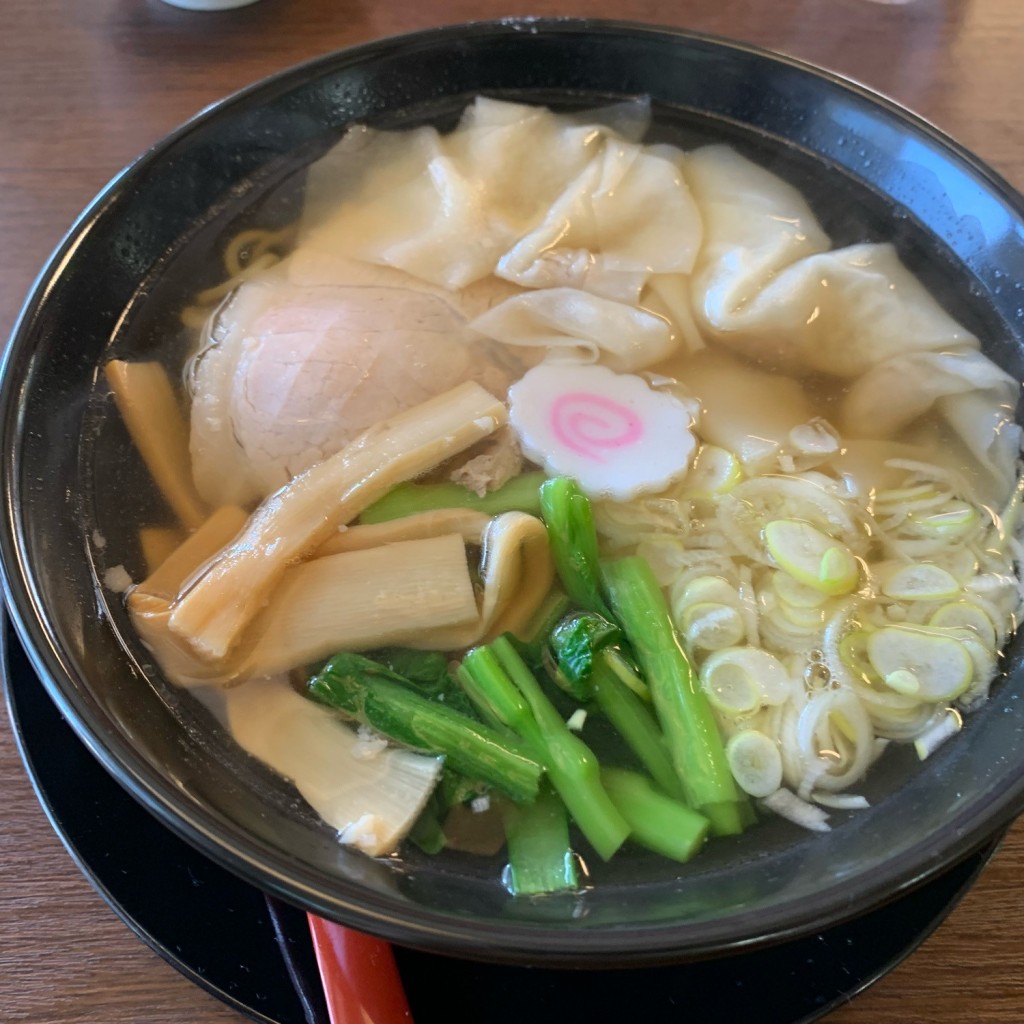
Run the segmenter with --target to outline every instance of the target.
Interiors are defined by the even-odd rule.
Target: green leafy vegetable
[[[549,642],[569,692],[579,700],[591,700],[593,696],[592,672],[604,648],[623,642],[623,633],[619,626],[599,614],[577,613],[562,619],[550,633]]]
[[[568,817],[563,802],[548,786],[542,786],[537,799],[532,805],[522,806],[503,801],[501,808],[507,843],[508,863],[507,888],[515,895],[534,895],[576,889],[579,884],[576,859],[570,844]]]
[[[737,834],[743,830],[742,800],[729,768],[723,744],[712,711],[676,635],[665,599],[649,565],[641,557],[629,557],[605,564],[602,576],[612,605],[651,689],[655,709],[669,748],[670,755],[690,806],[710,819],[713,831],[719,834]]]
[[[556,587],[547,596],[537,609],[533,616],[529,619],[519,631],[519,638],[524,644],[531,645],[545,642],[556,624],[565,616],[570,606],[569,598],[562,590]]]
[[[536,796],[542,768],[522,743],[463,714],[415,693],[408,682],[385,667],[361,655],[344,652],[333,657],[307,684],[307,692],[315,700],[344,712],[392,739],[414,749],[444,755],[447,764],[465,776],[486,782],[519,802],[531,802]]]
[[[441,822],[441,815],[439,811],[439,803],[436,790],[414,823],[408,837],[410,841],[426,853],[432,855],[436,854],[446,847],[446,839]]]
[[[615,619],[601,594],[597,535],[589,500],[579,489],[574,480],[563,477],[546,480],[540,488],[541,513],[547,527],[551,551],[557,572],[567,593],[574,603],[609,620]]]
[[[417,650],[399,647],[389,647],[370,652],[367,657],[383,665],[405,681],[413,685],[417,691],[435,701],[474,717],[473,709],[460,685],[450,670],[448,657],[441,652]]]
[[[640,774],[606,766],[602,771],[602,781],[612,800],[630,825],[632,830],[631,839],[664,856],[683,862],[692,858],[703,847],[709,828],[708,820],[678,800],[665,795]]]
[[[536,472],[515,477],[499,488],[482,496],[456,483],[447,482],[422,484],[409,482],[399,484],[360,514],[360,522],[364,524],[380,523],[431,510],[446,508],[464,508],[490,515],[511,511],[521,511],[536,515],[540,514],[539,488],[545,478],[542,473]]]
[[[680,781],[673,767],[662,731],[648,707],[621,678],[622,673],[632,673],[632,669],[611,645],[622,640],[623,634],[619,627],[594,614],[578,613],[563,620],[550,635],[550,646],[560,670],[559,679],[577,699],[595,702],[660,787],[671,796],[682,798]],[[637,679],[636,683],[646,691],[643,681]]]
[[[499,722],[516,732],[545,767],[552,784],[585,836],[602,858],[608,859],[629,835],[629,827],[602,788],[598,760],[588,746],[570,731],[511,642],[503,636],[489,646],[474,648],[464,658],[459,676],[474,703],[490,721]]]

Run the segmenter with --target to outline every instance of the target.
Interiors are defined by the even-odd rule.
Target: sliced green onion
[[[793,576],[796,581],[830,596],[837,596],[851,592],[857,585],[859,578],[859,565],[850,550],[840,542],[801,520],[784,519],[771,521],[764,528],[765,542],[768,552],[779,568]]]
[[[699,450],[685,478],[682,493],[687,498],[710,499],[732,490],[743,478],[743,471],[739,460],[731,451],[711,444],[703,444]]]
[[[802,629],[812,631],[819,631],[824,625],[826,617],[826,611],[824,607],[803,607],[780,602],[779,610],[784,618],[789,622]]]
[[[856,630],[847,634],[840,640],[838,649],[840,660],[845,667],[858,678],[869,684],[878,680],[878,676],[868,659],[867,644],[869,633],[863,630]]]
[[[994,650],[997,643],[996,627],[989,615],[981,606],[971,601],[964,600],[946,604],[935,611],[928,621],[929,625],[940,628],[959,628],[968,629],[975,633],[982,644]]]
[[[761,692],[756,679],[743,667],[728,659],[716,662],[711,656],[700,671],[702,688],[708,700],[716,710],[729,717],[739,717],[755,712],[761,705]]]
[[[897,600],[922,601],[950,600],[960,592],[960,585],[951,573],[935,564],[924,562],[915,564],[901,566],[894,571],[886,575],[881,584],[882,594]]]
[[[970,684],[974,674],[974,664],[966,645],[954,637],[923,629],[906,626],[888,626],[871,633],[867,641],[868,658],[873,668],[893,689],[928,702],[951,700],[963,693]],[[911,675],[918,686],[915,691],[910,680]]]
[[[582,708],[578,708],[572,713],[566,721],[567,728],[574,732],[581,732],[586,721],[587,715],[586,709]]]
[[[718,603],[739,608],[742,602],[737,589],[724,578],[716,576],[701,576],[688,581],[679,594],[675,596],[674,604],[687,605],[702,603]]]
[[[995,650],[982,642],[974,631],[967,628],[946,628],[938,629],[933,626],[923,627],[941,636],[948,636],[956,639],[965,647],[971,659],[973,666],[973,672],[972,681],[979,680],[986,683],[996,677],[998,670],[998,664]]]
[[[811,831],[824,832],[831,831],[827,820],[829,815],[819,807],[809,803],[785,788],[780,788],[762,799],[762,806],[772,811],[781,817]]]
[[[980,521],[980,515],[974,507],[962,501],[956,501],[946,506],[943,511],[931,514],[917,513],[911,515],[910,520],[920,530],[937,535],[951,541],[964,537],[976,529]]]
[[[746,629],[742,616],[737,608],[723,604],[711,602],[700,602],[686,607],[678,624],[681,632],[689,647],[707,650],[716,650],[737,645],[744,639]]]
[[[919,696],[921,692],[921,684],[919,679],[912,671],[905,669],[897,669],[885,676],[884,682],[890,689],[908,696]]]
[[[933,484],[926,483],[907,487],[883,490],[878,491],[875,496],[876,505],[902,505],[922,503],[926,503],[937,500],[945,500],[949,492],[941,492],[936,490]]]
[[[867,809],[870,805],[869,801],[862,795],[846,793],[839,793],[814,791],[811,795],[812,801],[824,807],[841,810],[854,810]]]
[[[938,721],[916,738],[914,742],[915,750],[920,760],[925,760],[948,739],[957,734],[962,729],[962,720],[959,714],[951,709],[948,709],[946,714]]]
[[[782,758],[776,741],[758,730],[748,729],[737,733],[726,743],[726,756],[735,781],[750,796],[761,798],[767,797],[781,787],[783,776]]]
[[[932,556],[935,561],[948,571],[962,584],[974,578],[978,571],[978,564],[976,556],[969,546],[960,546]]]
[[[789,606],[803,608],[817,608],[824,604],[828,596],[819,590],[797,582],[792,576],[785,572],[777,571],[772,574],[772,586],[780,600]]]
[[[784,665],[767,651],[753,647],[734,647],[715,652],[706,659],[700,670],[701,685],[710,702],[721,712],[733,717],[754,711],[764,704],[777,705],[785,702],[791,691],[791,679]]]

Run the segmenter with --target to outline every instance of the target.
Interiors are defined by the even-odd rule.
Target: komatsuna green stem
[[[603,579],[609,600],[638,660],[650,688],[655,709],[675,768],[690,806],[710,819],[715,834],[739,834],[743,829],[740,795],[727,763],[724,747],[712,712],[677,637],[664,596],[646,560],[635,556],[606,563],[603,567]]]
[[[678,800],[666,796],[641,775],[618,768],[604,767],[602,771],[602,781],[611,798],[632,828],[631,839],[664,856],[683,862],[688,861],[703,847],[709,828],[708,820]]]
[[[541,513],[547,528],[552,557],[558,574],[567,593],[574,603],[609,620],[613,618],[601,594],[598,542],[590,502],[571,478],[561,477],[548,480],[539,488]]]
[[[622,681],[609,665],[606,652],[602,652],[595,666],[593,676],[594,700],[656,782],[668,796],[683,799],[683,790],[670,758],[664,735],[651,711]]]
[[[467,652],[456,674],[470,701],[484,720],[496,728],[508,729],[538,751],[543,750],[543,738],[529,705],[502,668],[490,647],[480,646]]]
[[[578,700],[596,703],[644,766],[667,794],[682,798],[681,784],[670,759],[664,737],[651,709],[636,693],[648,689],[643,681],[636,677],[624,682],[622,675],[636,676],[615,645],[623,640],[622,628],[599,615],[589,612],[579,612],[564,618],[549,634],[549,646],[559,670],[556,682]]]
[[[531,805],[518,805],[502,800],[501,809],[507,843],[508,871],[506,886],[513,895],[533,895],[577,889],[579,884],[576,859],[570,844],[568,817],[564,803],[547,784],[542,785],[537,798]]]
[[[499,636],[490,647],[502,668],[525,699],[536,723],[537,741],[543,744],[543,753],[536,751],[547,769],[548,775],[571,815],[590,843],[603,859],[609,859],[629,835],[630,828],[602,787],[598,760],[588,746],[570,730],[508,638]]]
[[[307,694],[321,703],[341,711],[405,746],[444,756],[446,764],[467,777],[487,783],[518,802],[527,803],[536,798],[542,767],[523,743],[465,715],[423,697],[412,691],[403,679],[372,660],[346,652],[333,657],[307,684]]]
[[[540,515],[539,487],[545,479],[544,473],[532,472],[513,478],[501,487],[481,496],[459,484],[447,482],[421,484],[408,482],[400,484],[361,512],[359,519],[362,524],[380,523],[427,511],[446,508],[465,508],[491,515],[512,511],[520,511]]]

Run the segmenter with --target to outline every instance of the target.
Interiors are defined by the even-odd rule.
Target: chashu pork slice
[[[452,294],[390,268],[304,254],[301,249],[271,271],[242,284],[212,318],[190,370],[191,412],[190,445],[196,487],[210,505],[250,504],[277,490],[294,476],[335,453],[363,429],[471,379],[501,399],[522,370],[504,348],[468,329],[467,322],[509,294],[509,285],[493,279]]]

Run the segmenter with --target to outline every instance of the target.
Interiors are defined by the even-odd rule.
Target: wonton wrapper
[[[456,290],[494,273],[518,285],[533,287],[572,287],[635,304],[649,274],[690,271],[700,242],[700,217],[680,171],[681,153],[667,146],[643,147],[634,142],[646,125],[647,105],[627,104],[590,115],[586,121],[538,108],[480,98],[465,111],[457,131],[443,136],[431,127],[398,134],[356,128],[311,168],[301,241],[336,254],[397,267],[433,284]]]
[[[889,358],[915,350],[936,351],[977,345],[977,341],[944,312],[922,285],[900,262],[893,247],[887,244],[863,244],[808,257],[778,272],[762,290],[734,310],[714,307],[711,291],[705,297],[703,312],[716,336],[730,347],[783,370],[824,372],[843,377],[856,377]]]
[[[400,133],[379,132],[363,127],[351,129],[337,145],[311,168],[302,234],[314,239],[319,231],[332,231],[343,255],[394,266],[440,286],[457,290],[493,272],[500,256],[539,222],[557,197],[599,150],[606,129],[568,123],[544,109],[479,99],[464,114],[462,131],[443,136],[431,127]]]
[[[705,241],[693,279],[695,311],[713,337],[737,351],[781,369],[821,371],[843,377],[855,377],[888,358],[912,350],[934,351],[978,346],[977,340],[953,320],[905,267],[889,244],[862,244],[828,252],[830,243],[804,199],[791,186],[726,147],[712,146],[694,152],[686,164],[687,177],[705,220]]]
[[[591,363],[600,361],[616,371],[632,371],[649,365],[671,354],[678,342],[665,319],[631,305],[606,299],[577,289],[552,288],[525,292],[504,301],[473,321],[470,327],[486,336],[510,345],[529,347],[546,347],[554,357]]]
[[[827,252],[829,243],[804,199],[792,187],[725,146],[710,146],[691,154],[685,165],[687,179],[704,217],[705,240],[691,283],[694,313],[700,330],[734,351],[782,371],[825,373],[853,380],[840,412],[844,437],[890,438],[934,406],[990,474],[1002,496],[1013,482],[1021,432],[1012,423],[1017,383],[978,351],[978,340],[947,314],[921,283],[904,267],[890,244],[861,244]]]
[[[955,352],[921,352],[899,355],[872,368],[855,383],[842,404],[841,426],[848,436],[889,439],[935,405],[978,463],[990,473],[996,486],[995,501],[1002,501],[1014,482],[1021,441],[1021,429],[1014,421],[1014,408],[1018,387],[1017,382],[978,351],[970,350]]]
[[[727,146],[717,145],[701,148],[688,155],[684,167],[685,177],[703,219],[703,242],[693,277],[694,307],[712,330],[719,330],[719,319],[740,311],[766,287],[777,272],[805,257],[829,250],[830,241],[800,193],[777,176],[746,159]]]
[[[497,275],[524,286],[539,288],[565,286],[583,289],[605,297],[637,304],[644,283],[652,273],[690,273],[702,238],[699,212],[680,173],[681,153],[667,147],[649,148],[610,138],[605,140],[603,148],[559,197],[536,228],[517,242],[498,262]]]

